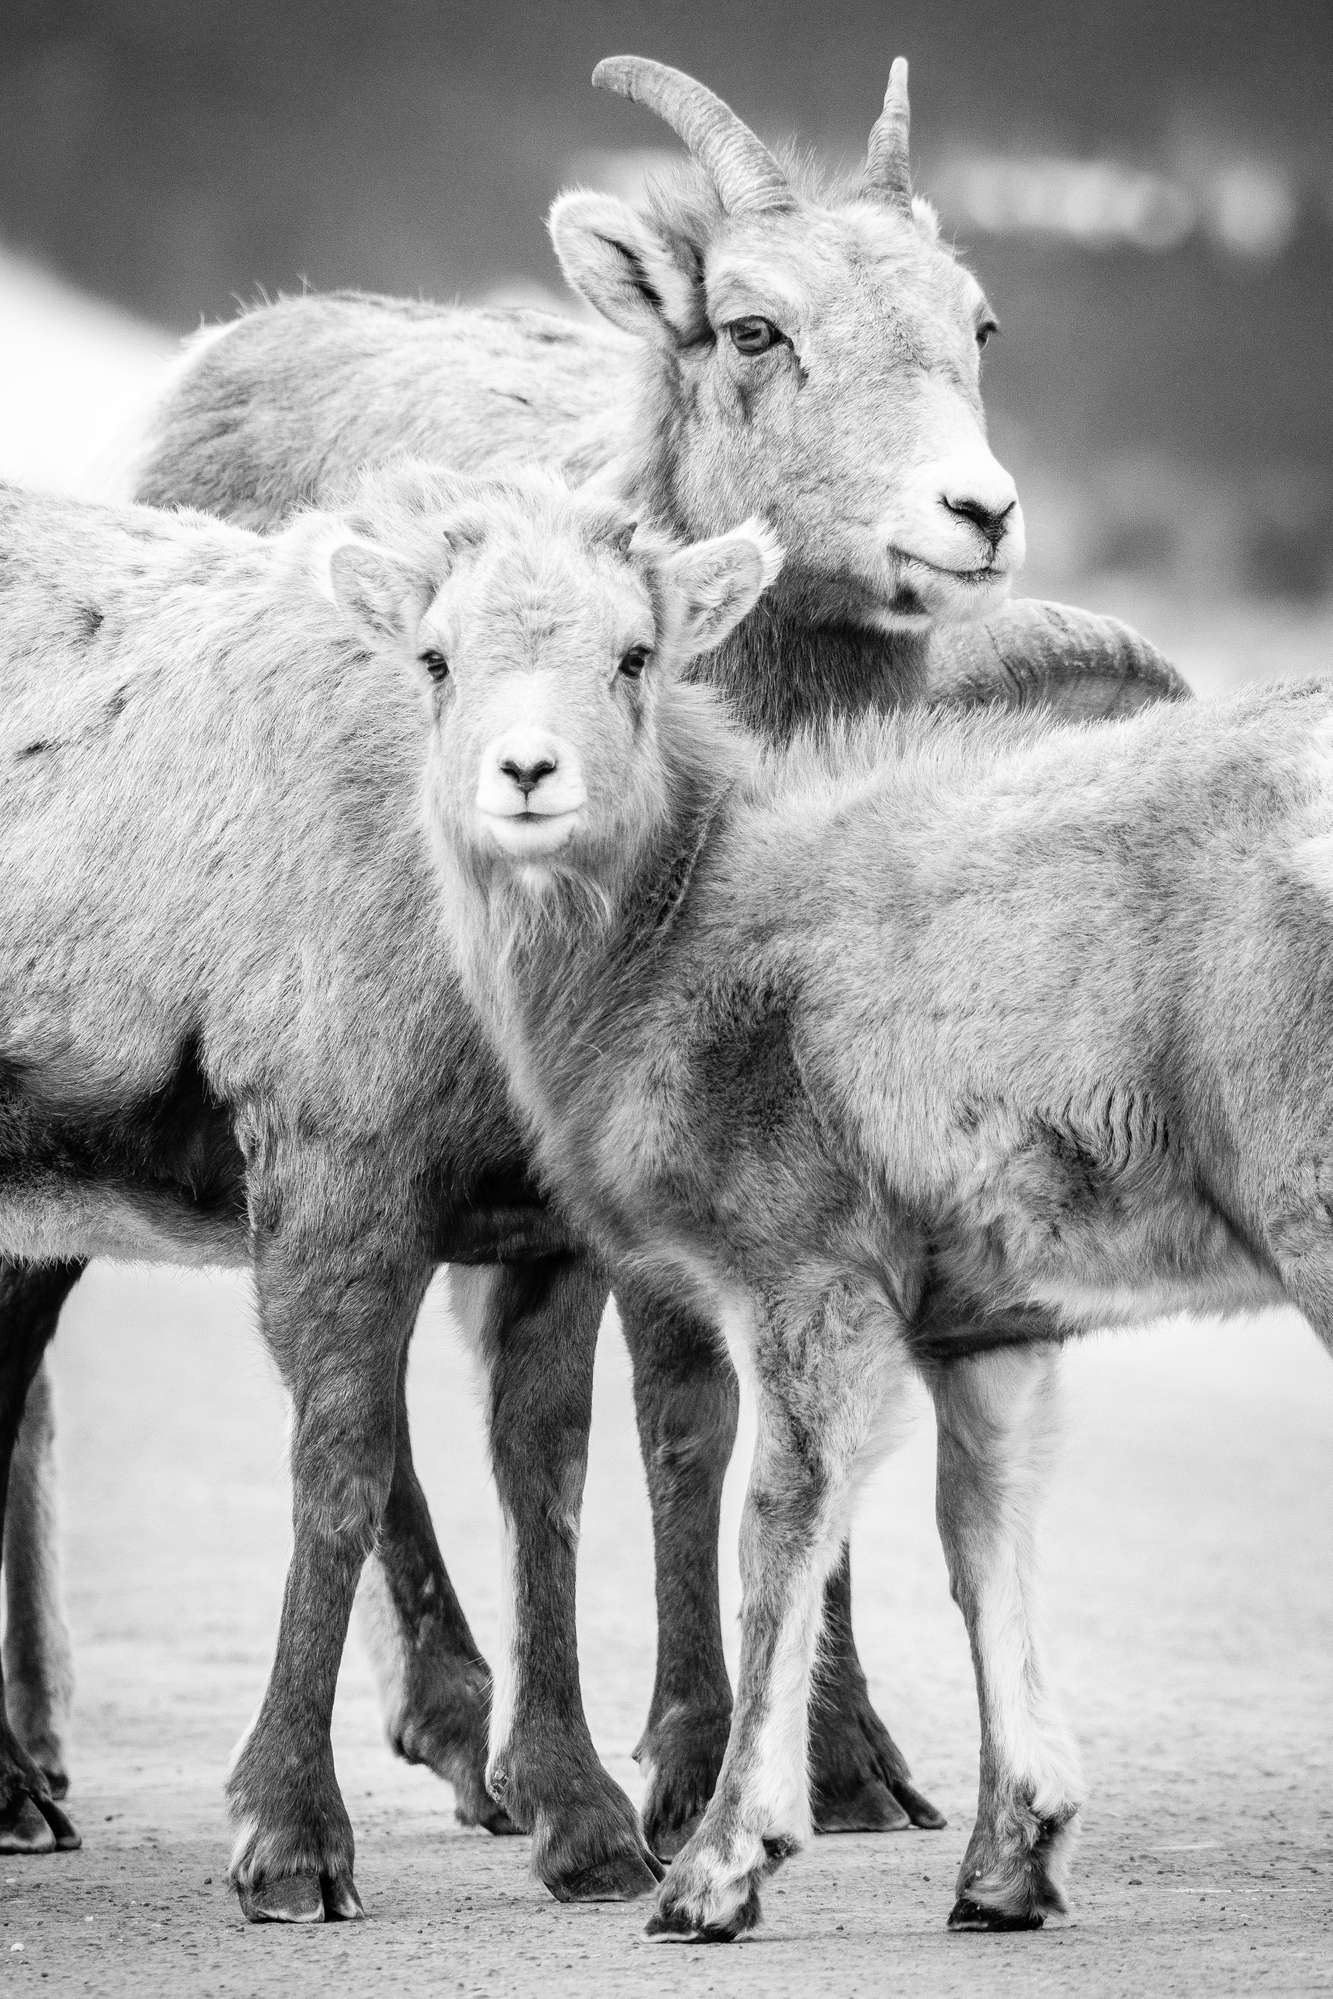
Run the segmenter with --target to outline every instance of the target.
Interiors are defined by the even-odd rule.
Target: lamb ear
[[[369,542],[345,537],[328,544],[316,566],[316,581],[324,594],[362,638],[378,643],[406,638],[415,627],[425,607],[425,592],[420,578],[407,561],[389,550]]]
[[[754,519],[733,532],[687,548],[669,559],[663,572],[670,596],[674,598],[677,619],[676,638],[682,651],[695,654],[713,650],[729,635],[779,573],[784,553],[767,527]]]
[[[557,257],[571,287],[605,317],[633,336],[676,346],[698,339],[706,326],[701,283],[696,273],[684,269],[675,250],[653,225],[616,197],[577,189],[559,196],[550,210],[548,226]]]

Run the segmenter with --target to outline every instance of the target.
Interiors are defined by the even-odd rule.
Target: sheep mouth
[[[970,568],[958,568],[934,562],[908,550],[895,548],[889,552],[906,571],[924,572],[927,576],[939,578],[949,583],[977,589],[1010,583],[1013,571],[993,563]]]
[[[517,813],[483,812],[483,820],[493,840],[503,851],[527,854],[553,851],[566,843],[574,831],[580,815],[578,808],[549,812],[527,810]]]

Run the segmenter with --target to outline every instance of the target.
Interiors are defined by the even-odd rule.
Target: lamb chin
[[[576,811],[543,817],[508,817],[486,814],[484,824],[495,849],[507,859],[522,864],[537,864],[565,848],[577,828],[578,816]]]

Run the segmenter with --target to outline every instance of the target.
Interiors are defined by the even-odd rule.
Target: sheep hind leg
[[[20,1432],[11,1461],[5,1516],[3,1563],[5,1599],[3,1674],[8,1716],[19,1738],[46,1776],[53,1799],[68,1793],[67,1741],[74,1683],[72,1644],[64,1613],[61,1583],[53,1385],[44,1358],[28,1390]]]
[[[357,1602],[358,1619],[378,1681],[386,1733],[393,1752],[408,1763],[425,1765],[454,1787],[457,1821],[503,1835],[519,1830],[484,1785],[492,1680],[447,1572],[413,1462],[406,1395],[408,1349],[404,1347],[397,1387],[393,1476],[378,1543],[363,1571]]]
[[[32,1854],[79,1848],[81,1838],[54,1798],[52,1782],[39,1761],[44,1747],[59,1762],[58,1744],[41,1726],[62,1717],[69,1676],[68,1638],[57,1600],[50,1597],[53,1520],[49,1511],[31,1503],[42,1497],[31,1481],[49,1470],[49,1441],[40,1392],[30,1414],[35,1424],[29,1439],[37,1453],[16,1454],[21,1428],[29,1427],[25,1411],[61,1308],[83,1267],[79,1262],[33,1266],[0,1263],[0,1541],[5,1553],[7,1605],[4,1668],[0,1672],[0,1852]],[[36,1755],[23,1745],[11,1724],[5,1673],[15,1670],[19,1719],[27,1725]],[[9,1489],[17,1458],[18,1477],[14,1515],[9,1517]]]
[[[723,1651],[719,1598],[718,1555],[723,1484],[736,1433],[738,1394],[736,1375],[714,1331],[689,1310],[659,1298],[636,1284],[617,1292],[617,1305],[633,1371],[635,1410],[652,1515],[657,1636],[656,1669],[648,1717],[634,1754],[644,1777],[643,1822],[649,1845],[664,1860],[676,1855],[701,1821],[724,1758],[732,1714],[731,1688]]]
[[[937,1517],[953,1594],[967,1625],[977,1683],[981,1730],[978,1816],[959,1872],[951,1929],[1039,1929],[1048,1913],[1066,1911],[1065,1875],[1074,1839],[1081,1789],[1076,1751],[1045,1685],[1034,1632],[1034,1515],[1047,1478],[1056,1421],[1054,1397],[1058,1351],[1035,1343],[955,1362],[939,1369],[930,1382],[938,1423]]]
[[[597,1757],[582,1705],[576,1635],[576,1553],[585,1474],[597,1332],[609,1292],[605,1277],[586,1256],[554,1256],[522,1265],[450,1270],[452,1300],[486,1372],[491,1453],[504,1526],[505,1628],[491,1714],[488,1784],[520,1827],[532,1831],[532,1869],[559,1901],[629,1900],[654,1888],[662,1870],[642,1835],[638,1813]]]
[[[808,1308],[752,1299],[753,1318],[735,1327],[735,1338],[750,1347],[758,1410],[758,1433],[741,1534],[742,1650],[734,1719],[719,1780],[699,1828],[672,1862],[647,1931],[725,1942],[753,1928],[760,1920],[759,1883],[803,1844],[811,1828],[807,1756],[811,1681],[826,1584],[845,1541],[855,1489],[887,1447],[890,1417],[906,1377],[900,1330],[881,1305],[836,1287]]]
[[[948,1821],[913,1784],[908,1764],[871,1702],[851,1627],[850,1545],[845,1542],[825,1587],[822,1636],[814,1671],[811,1711],[810,1769],[814,1828],[819,1833],[942,1829]]]
[[[634,1754],[645,1776],[643,1819],[648,1842],[663,1859],[673,1857],[695,1830],[714,1788],[726,1748],[732,1705],[720,1626],[718,1576],[719,1523],[723,1484],[735,1439],[738,1395],[735,1372],[713,1328],[684,1306],[663,1301],[641,1286],[626,1286],[616,1296],[633,1370],[636,1415],[653,1519],[657,1618],[657,1664],[649,1717]],[[911,1783],[909,1767],[872,1705],[852,1634],[849,1553],[845,1544],[825,1590],[823,1624],[809,1720],[814,1827],[820,1833],[942,1827],[946,1820]]]

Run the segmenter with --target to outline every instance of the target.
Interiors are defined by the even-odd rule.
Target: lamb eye
[[[441,682],[448,676],[449,670],[448,660],[442,651],[434,648],[428,648],[419,655],[419,661],[425,667],[433,681]]]
[[[782,336],[779,331],[770,321],[758,316],[746,316],[728,323],[725,329],[735,349],[743,355],[752,356],[764,353],[781,340]]]
[[[632,680],[641,678],[649,658],[649,649],[644,646],[636,646],[628,650],[621,659],[618,670],[621,675]]]
[[[988,316],[979,323],[976,330],[976,340],[979,348],[984,348],[991,337],[999,333],[1000,329],[998,321],[992,316]]]

